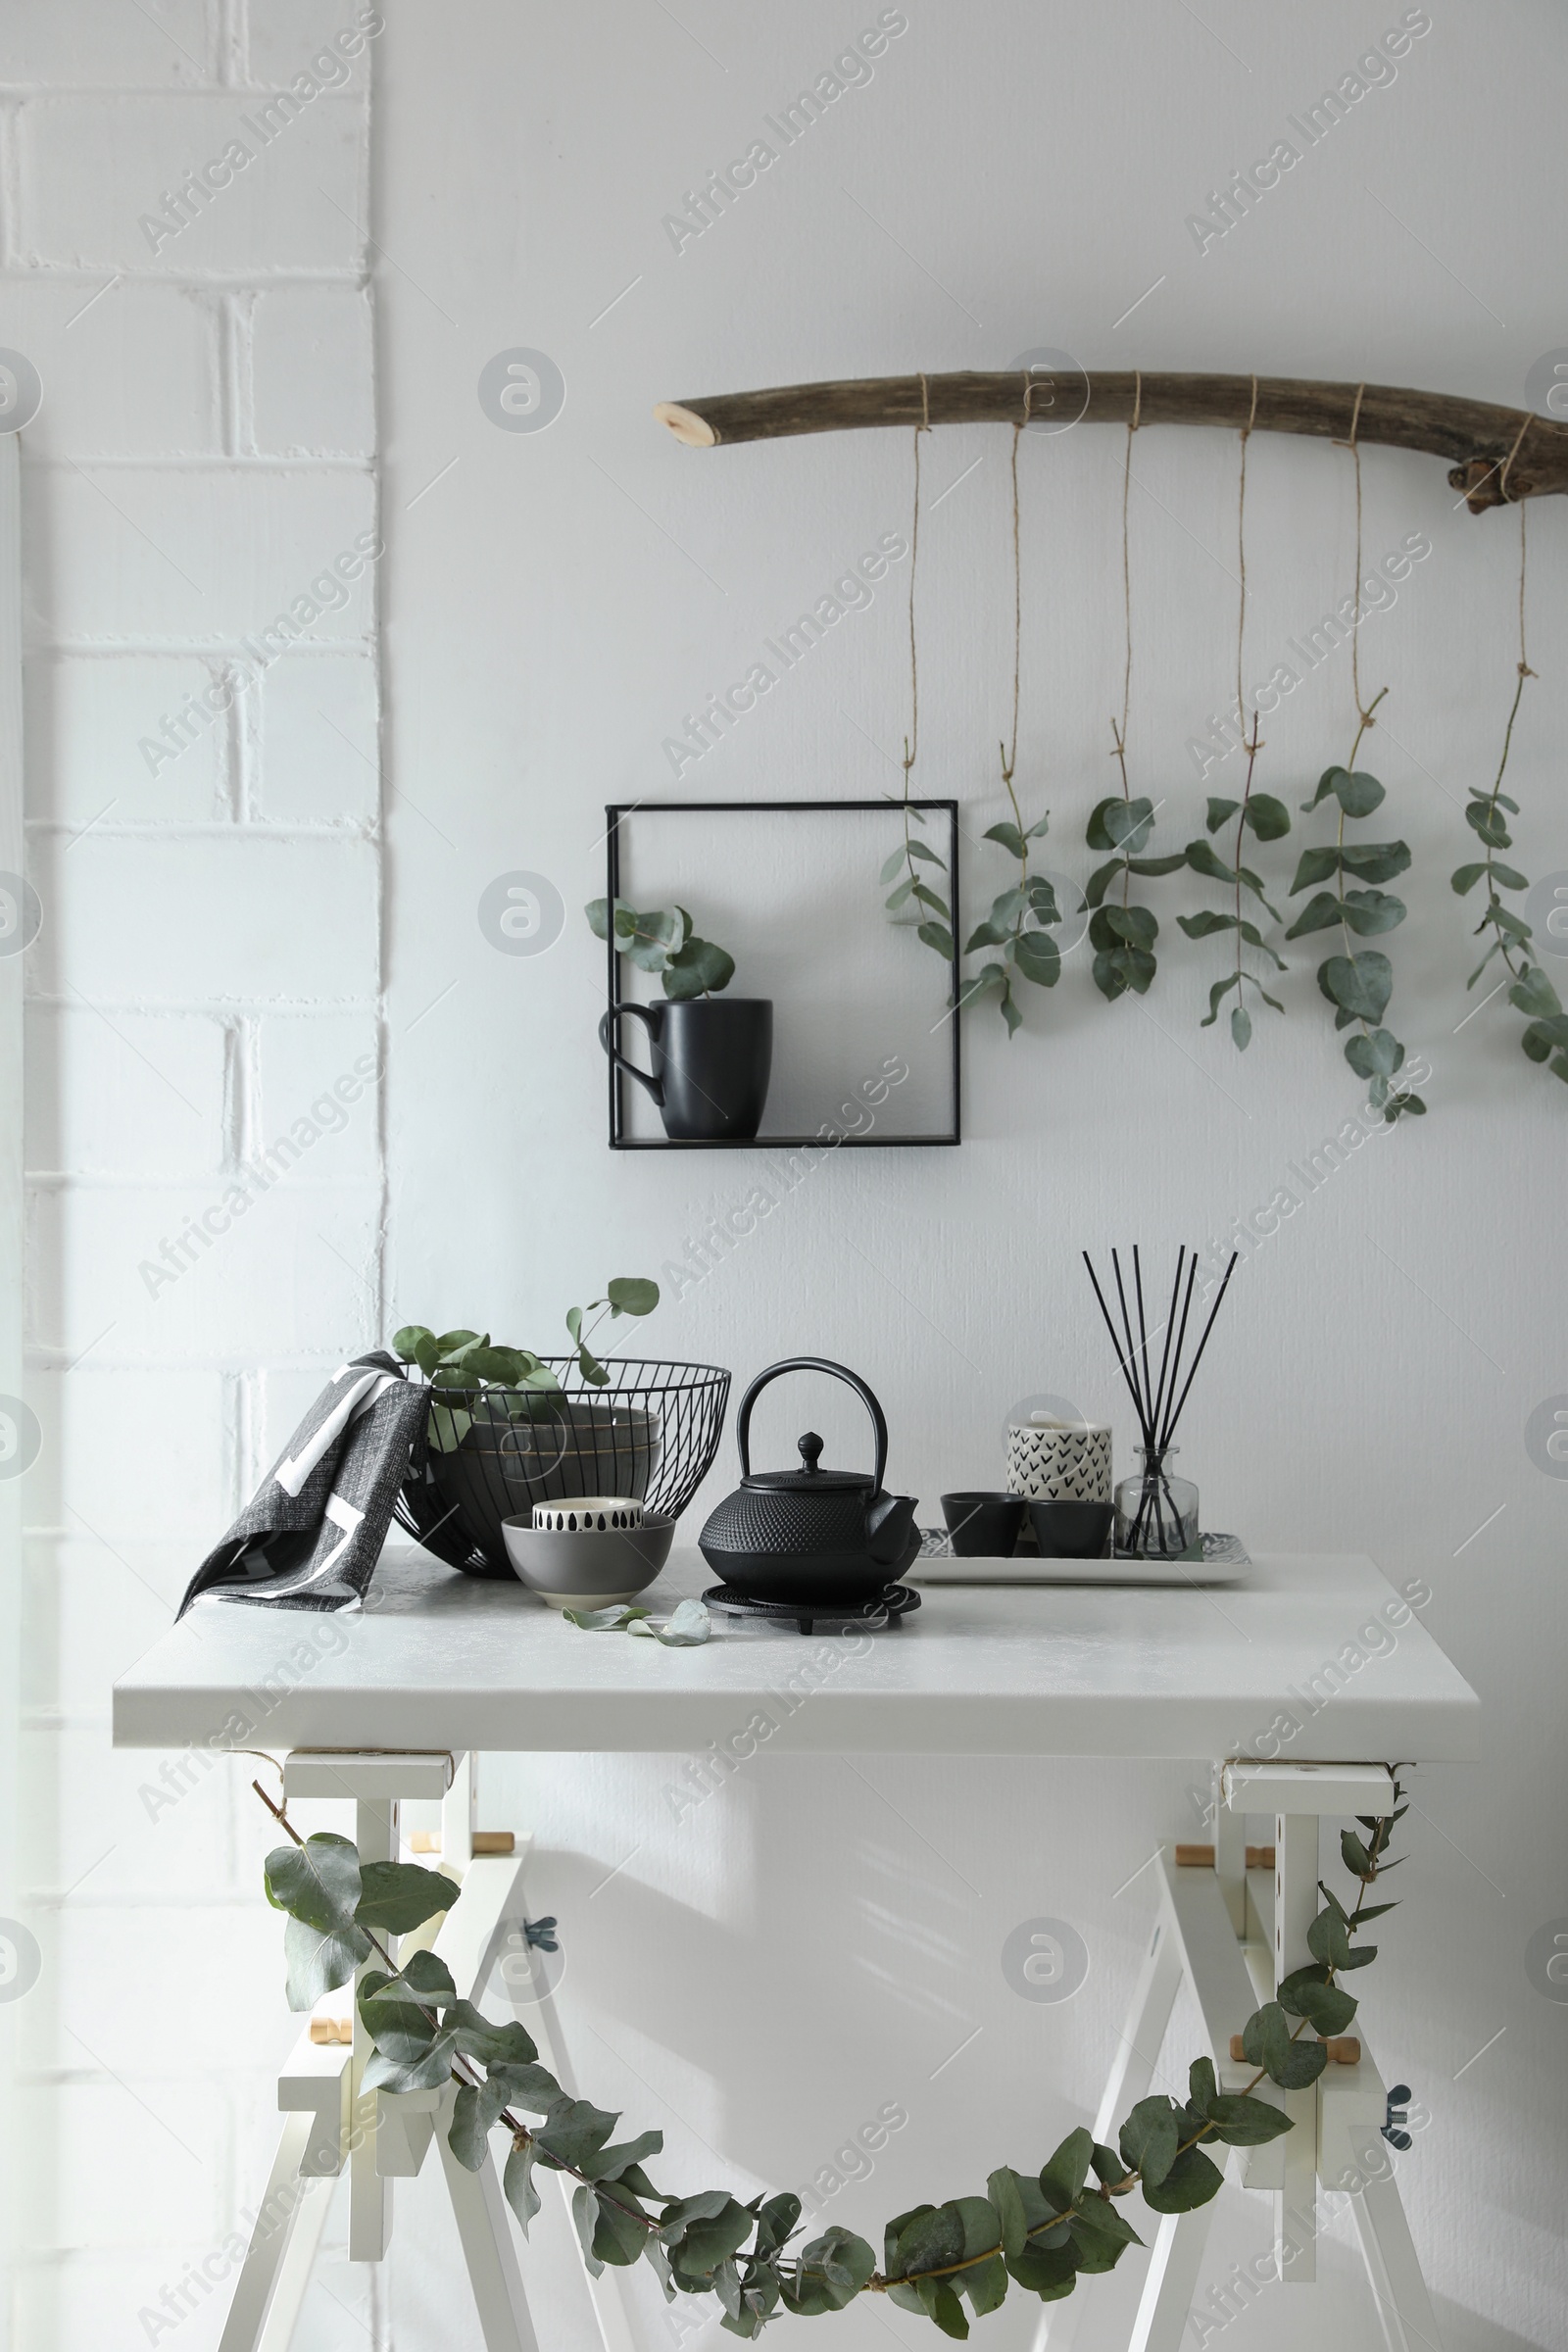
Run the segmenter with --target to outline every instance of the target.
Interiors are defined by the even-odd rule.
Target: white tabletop
[[[925,1588],[919,1612],[895,1629],[848,1634],[715,1616],[713,1639],[694,1650],[572,1627],[516,1584],[469,1580],[405,1544],[387,1547],[365,1610],[328,1616],[202,1599],[114,1689],[115,1744],[694,1753],[718,1740],[733,1754],[769,1750],[1374,1760],[1462,1759],[1479,1754],[1479,1700],[1410,1608],[1364,1556],[1265,1555],[1245,1584],[1210,1591],[1121,1588]],[[699,1553],[678,1550],[646,1599],[660,1614],[713,1581]]]

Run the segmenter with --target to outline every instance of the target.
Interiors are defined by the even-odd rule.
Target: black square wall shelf
[[[772,1075],[762,1129],[754,1139],[677,1140],[665,1137],[656,1105],[611,1062],[609,1080],[609,1141],[614,1151],[676,1151],[952,1146],[961,1142],[957,956],[937,953],[917,937],[915,923],[931,913],[912,900],[892,918],[884,903],[899,880],[878,883],[879,871],[905,841],[906,806],[901,800],[813,800],[614,804],[607,808],[607,895],[645,909],[684,906],[698,934],[734,956],[733,996],[770,999],[774,1006]],[[908,803],[910,837],[942,858],[945,869],[922,859],[920,877],[956,909],[958,886],[957,802],[922,799]],[[643,1024],[615,1019],[621,1004],[662,1002],[662,985],[610,945],[608,952],[609,1028],[628,1057],[647,1067]]]

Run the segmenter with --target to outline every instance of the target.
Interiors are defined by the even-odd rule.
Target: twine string
[[[913,486],[908,602],[908,630],[911,695],[911,716],[909,733],[905,739],[903,762],[905,800],[909,799],[909,779],[917,755],[918,721],[918,675],[915,609],[915,594],[920,510],[920,436],[930,430],[928,381],[922,372],[918,378],[921,390],[922,417],[913,434]]]
[[[1238,719],[1246,739],[1246,714],[1243,679],[1245,623],[1247,601],[1245,535],[1245,506],[1247,479],[1248,442],[1255,423],[1258,394],[1258,380],[1254,372],[1251,378],[1251,399],[1249,419],[1241,434],[1240,447],[1238,520],[1238,554],[1240,586],[1237,648],[1237,700]]]
[[[1022,422],[1013,425],[1010,463],[1012,554],[1014,600],[1013,661],[1010,742],[1001,757],[1003,781],[1010,790],[1016,761],[1020,697],[1021,661],[1021,581],[1020,506],[1018,468],[1019,445],[1024,427]],[[1028,414],[1028,397],[1026,393],[1025,421]]]
[[[1499,493],[1504,501],[1507,497],[1507,486],[1510,469],[1535,419],[1535,413],[1527,414],[1507,457],[1502,465],[1499,480]]]
[[[1354,560],[1351,678],[1353,699],[1361,731],[1376,723],[1374,710],[1363,705],[1359,679],[1359,631],[1362,614],[1362,546],[1363,513],[1361,469],[1358,440],[1358,424],[1366,385],[1363,381],[1357,387],[1348,442],[1336,444],[1348,447],[1352,457],[1355,494]]]
[[[1112,719],[1114,753],[1120,766],[1124,801],[1129,798],[1126,756],[1133,656],[1130,568],[1129,505],[1133,436],[1139,428],[1141,417],[1142,379],[1140,370],[1135,370],[1135,401],[1125,443],[1121,526],[1125,650],[1122,709],[1120,726]]]

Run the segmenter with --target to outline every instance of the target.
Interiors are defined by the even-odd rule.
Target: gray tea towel
[[[360,1605],[385,1540],[400,1485],[423,1448],[428,1391],[404,1377],[394,1358],[379,1351],[365,1354],[337,1370],[236,1522],[197,1569],[177,1612],[181,1617],[198,1596],[318,1611],[335,1611]]]

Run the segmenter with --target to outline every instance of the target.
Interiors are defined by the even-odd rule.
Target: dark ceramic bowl
[[[965,1557],[1012,1557],[1022,1528],[1025,1504],[1021,1496],[1004,1493],[969,1492],[945,1494],[940,1500],[955,1555]]]
[[[1111,1530],[1114,1503],[1068,1500],[1031,1500],[1027,1507],[1042,1558],[1100,1558],[1104,1554]]]

